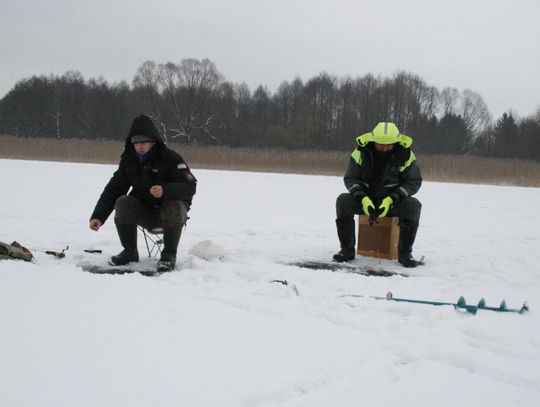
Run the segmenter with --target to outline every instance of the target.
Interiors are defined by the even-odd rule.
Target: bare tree
[[[286,128],[290,121],[292,116],[293,108],[293,95],[292,91],[291,86],[287,81],[281,83],[274,95],[273,98],[277,111],[277,116],[276,118],[277,124],[282,126]]]
[[[252,112],[253,122],[252,127],[255,131],[255,137],[266,143],[266,140],[261,136],[264,136],[268,128],[271,123],[270,112],[272,108],[272,103],[269,90],[264,85],[260,85],[253,91],[252,102],[253,109]]]
[[[158,67],[155,62],[148,60],[143,63],[138,69],[132,82],[135,91],[139,90],[143,95],[144,100],[150,102],[150,108],[151,116],[161,129],[166,140],[167,138],[167,127],[165,123],[165,118],[162,111],[160,89],[160,79]]]
[[[184,112],[185,129],[188,134],[197,131],[200,135],[204,135],[219,144],[219,140],[213,134],[213,130],[215,119],[213,104],[220,87],[224,80],[223,76],[218,72],[214,63],[206,58],[201,60],[193,59],[186,59],[182,60],[178,70],[180,83],[183,91],[184,105]]]
[[[223,77],[217,70],[216,65],[207,58],[201,60],[193,59],[186,59],[182,60],[179,69],[179,77],[182,86],[186,88],[194,97],[199,96],[204,93],[214,92],[223,81]]]
[[[476,136],[492,122],[491,115],[481,95],[469,89],[465,89],[462,93],[461,98],[460,114],[464,121],[467,129],[473,138]]]
[[[326,73],[322,72],[319,76],[313,78],[306,83],[304,96],[308,113],[307,122],[308,138],[307,142],[309,147],[336,147],[337,142],[335,136],[336,131],[338,127],[337,121],[338,117],[337,102],[338,93],[337,82],[337,78]]]
[[[179,66],[171,62],[163,64],[160,64],[157,68],[157,76],[161,91],[166,103],[166,106],[169,114],[171,114],[174,122],[174,127],[168,126],[166,128],[172,132],[171,138],[182,136],[186,138],[188,144],[191,144],[191,136],[186,129],[181,110],[180,94],[179,90],[181,85],[178,79]]]
[[[220,142],[213,134],[212,130],[215,117],[212,107],[223,79],[222,75],[218,72],[214,64],[209,60],[185,59],[178,65],[171,62],[158,65],[158,79],[163,95],[167,102],[168,109],[173,119],[173,123],[169,129],[173,133],[171,138],[184,137],[189,145],[199,136],[207,136],[216,142]]]
[[[441,95],[437,88],[431,86],[427,86],[422,89],[422,95],[420,100],[422,113],[429,117],[434,116],[437,112],[439,108],[441,100]]]
[[[381,111],[386,109],[386,103],[384,103],[382,90],[383,82],[381,78],[369,74],[355,80],[355,92],[357,96],[358,116],[358,130],[365,131],[372,128],[377,122],[387,117]]]
[[[440,96],[440,101],[442,113],[442,117],[452,114],[457,114],[457,106],[459,99],[459,92],[456,88],[450,87],[446,87],[441,91]]]

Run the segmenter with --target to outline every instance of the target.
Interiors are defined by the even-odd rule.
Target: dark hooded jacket
[[[128,193],[142,202],[152,208],[160,208],[163,200],[179,200],[185,202],[189,210],[196,188],[197,182],[183,158],[175,152],[167,148],[157,129],[148,116],[140,115],[134,121],[125,142],[125,147],[120,160],[119,166],[104,189],[98,201],[90,219],[97,219],[104,223],[113,211],[116,201],[119,197]],[[156,143],[150,152],[143,157],[139,157],[134,148],[130,138],[135,135],[141,135],[150,136]],[[155,199],[150,193],[150,188],[155,185],[160,185],[163,189],[163,196]]]
[[[415,194],[422,185],[422,176],[414,155],[409,146],[396,143],[394,149],[384,158],[385,164],[379,169],[375,160],[381,159],[376,153],[373,142],[369,142],[364,145],[359,140],[359,146],[352,154],[344,178],[344,182],[351,195],[360,200],[365,196],[369,196],[377,206],[386,196],[391,196],[395,205],[404,198]]]

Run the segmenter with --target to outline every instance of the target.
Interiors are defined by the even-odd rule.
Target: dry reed
[[[312,151],[273,149],[235,148],[219,146],[189,146],[172,143],[168,145],[183,156],[192,168],[310,174],[343,175],[348,162],[349,152],[337,151]],[[497,159],[474,156],[437,156],[419,155],[418,159],[425,179],[431,181],[508,185],[540,187],[540,162],[520,160]],[[9,136],[0,136],[0,158],[36,160],[116,164],[124,146],[124,141],[76,139],[59,140],[38,138],[34,139],[20,138]]]

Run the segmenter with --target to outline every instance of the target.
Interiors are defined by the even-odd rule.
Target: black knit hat
[[[155,125],[149,117],[141,114],[133,120],[128,136],[131,142],[131,143],[145,141],[150,141],[157,142],[160,138],[159,132]]]

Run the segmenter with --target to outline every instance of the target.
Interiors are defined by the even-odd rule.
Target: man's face
[[[139,155],[143,155],[149,151],[155,144],[155,142],[143,141],[145,142],[139,142],[133,143],[134,148],[137,154]]]
[[[383,144],[375,143],[375,149],[378,151],[384,152],[388,152],[392,150],[394,148],[394,144]]]

